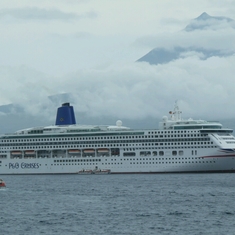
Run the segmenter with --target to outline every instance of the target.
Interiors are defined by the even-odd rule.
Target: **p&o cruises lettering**
[[[19,167],[19,163],[15,162],[17,163],[9,163],[9,169],[18,169]]]
[[[38,169],[39,167],[39,163],[26,163],[22,162],[20,165],[17,161],[16,163],[9,163],[9,169],[20,169],[18,168],[27,169]]]

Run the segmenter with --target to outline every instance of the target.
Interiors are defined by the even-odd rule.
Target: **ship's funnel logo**
[[[72,105],[71,107],[69,103],[63,103],[65,104],[61,104],[63,105],[57,109],[57,113],[55,126],[56,125],[71,125],[76,124],[76,123],[73,107]]]

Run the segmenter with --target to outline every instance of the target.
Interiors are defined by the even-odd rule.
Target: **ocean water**
[[[114,175],[58,175],[0,176],[8,186],[4,189],[0,189],[0,235],[18,235],[57,234],[55,235],[84,234],[132,235],[137,234],[188,234],[235,234],[235,174],[148,174]]]

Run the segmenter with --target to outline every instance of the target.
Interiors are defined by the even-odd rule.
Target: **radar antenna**
[[[178,104],[178,100],[176,100],[175,103],[174,111],[169,113],[171,114],[171,120],[176,121],[180,121],[181,119],[181,115],[182,111],[180,111]]]

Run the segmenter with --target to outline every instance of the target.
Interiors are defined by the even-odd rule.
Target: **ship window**
[[[137,154],[134,152],[127,152],[123,153],[123,156],[135,156]]]
[[[142,151],[141,150],[140,155],[148,156],[146,155],[151,155],[151,152],[149,151]]]
[[[153,156],[157,156],[157,151],[154,151],[153,154]]]
[[[181,149],[179,152],[180,157],[181,156],[183,155],[183,151]]]

